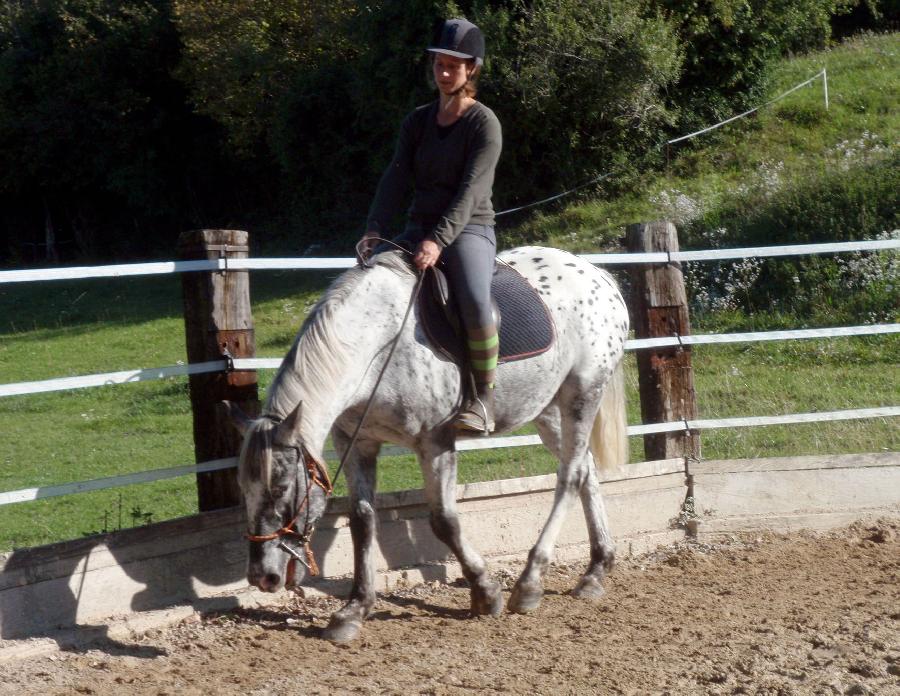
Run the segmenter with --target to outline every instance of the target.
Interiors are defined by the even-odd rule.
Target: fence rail
[[[257,258],[154,262],[148,263],[0,271],[0,284],[10,283],[119,277],[127,277],[209,271],[288,270],[331,270],[352,268],[357,260],[349,257],[315,257],[311,258]],[[596,265],[620,265],[649,264],[777,257],[799,255],[881,251],[900,249],[900,239],[754,247],[689,251],[644,253],[640,254],[625,253],[581,254],[582,258]]]
[[[628,426],[627,430],[629,437],[662,433],[685,432],[726,428],[753,427],[894,417],[900,416],[900,407],[882,407],[876,408],[822,412],[719,419],[701,419]],[[100,490],[179,477],[187,475],[231,469],[237,467],[237,458],[225,458],[198,464],[151,470],[85,481],[16,490],[0,493],[0,506],[66,495]],[[456,446],[458,451],[470,451],[541,445],[541,441],[538,435],[513,436],[469,439],[458,441]],[[397,446],[386,446],[381,449],[381,456],[411,455],[410,450]],[[337,461],[338,457],[334,451],[326,451],[326,460]]]
[[[130,370],[16,383],[0,384],[0,398],[5,397],[152,381],[175,377],[220,372],[230,369],[237,370],[277,369],[281,364],[282,358],[239,358],[228,361],[224,360],[134,370]],[[704,345],[847,337],[900,333],[900,323],[843,327],[720,334],[696,334],[683,336],[635,339],[627,340],[625,350],[637,350],[664,347]]]

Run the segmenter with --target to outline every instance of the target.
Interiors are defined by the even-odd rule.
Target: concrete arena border
[[[246,543],[241,538],[244,522],[240,509],[229,509],[94,537],[0,554],[0,661],[28,656],[100,638],[119,639],[180,620],[198,612],[221,611],[239,607],[279,605],[287,595],[267,595],[248,588],[245,581]],[[685,539],[685,499],[690,498],[696,521],[690,526],[701,539],[757,529],[784,532],[806,529],[822,531],[862,519],[900,516],[900,453],[886,453],[689,462],[677,459],[633,464],[603,482],[604,495],[620,556],[636,555]],[[492,565],[520,568],[550,509],[556,475],[549,475],[461,485],[458,489],[461,524]],[[429,581],[451,582],[460,576],[458,567],[431,532],[423,491],[413,490],[379,495],[377,506],[379,517],[379,590]],[[320,579],[301,579],[306,595],[342,595],[348,588],[353,559],[344,498],[333,499],[313,543],[323,572]],[[556,559],[563,561],[587,561],[587,533],[580,510],[572,510],[562,531]]]

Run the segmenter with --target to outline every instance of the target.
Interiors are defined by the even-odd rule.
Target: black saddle
[[[555,339],[555,327],[547,307],[538,293],[520,273],[511,267],[501,263],[496,266],[492,281],[492,301],[499,334],[499,363],[520,360],[547,352]],[[445,276],[441,271],[433,267],[426,274],[423,287],[418,301],[419,319],[428,340],[436,350],[460,365],[466,365],[466,336],[458,310]]]

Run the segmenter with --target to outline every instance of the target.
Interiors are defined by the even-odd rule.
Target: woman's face
[[[471,68],[471,61],[435,52],[433,60],[433,75],[438,88],[443,94],[450,96],[459,91],[466,84]]]

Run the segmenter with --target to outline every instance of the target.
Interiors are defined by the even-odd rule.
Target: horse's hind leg
[[[588,599],[598,599],[606,593],[601,582],[612,568],[614,561],[614,546],[609,530],[605,507],[600,490],[600,482],[592,462],[588,468],[585,480],[581,489],[581,498],[588,529],[590,542],[590,562],[587,570],[577,586],[573,589],[572,594],[578,597]]]
[[[589,420],[580,416],[589,411],[571,398],[561,398],[561,402],[567,404],[566,410],[575,414],[564,415],[558,403],[549,406],[536,422],[539,433],[544,444],[559,460],[556,489],[552,510],[535,546],[531,550],[525,567],[513,589],[509,602],[509,610],[519,613],[527,613],[537,608],[543,597],[543,578],[552,559],[556,542],[566,515],[577,494],[582,493],[593,469],[593,461],[588,449],[588,439],[593,418]]]
[[[347,603],[333,615],[322,636],[331,641],[341,643],[351,641],[358,636],[364,619],[368,616],[376,600],[373,554],[376,525],[374,502],[376,487],[376,459],[380,444],[372,442],[357,442],[345,465],[345,473],[348,486],[350,507],[349,520],[354,556],[354,581]],[[332,435],[337,452],[342,455],[348,443],[346,436],[334,429]]]
[[[463,536],[458,519],[456,497],[457,459],[454,450],[436,446],[437,452],[428,451],[433,448],[426,446],[419,454],[425,485],[425,490],[431,510],[430,519],[431,527],[438,539],[448,546],[461,564],[463,574],[470,586],[471,600],[471,614],[476,615],[497,615],[502,611],[503,600],[500,585],[489,577],[485,562]]]

